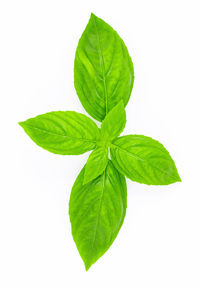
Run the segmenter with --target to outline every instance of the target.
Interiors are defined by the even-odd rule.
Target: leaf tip
[[[124,103],[122,98],[119,102],[119,105],[123,105],[124,108]]]
[[[124,110],[122,111],[125,112],[125,108],[123,100],[121,99],[117,105],[116,104],[116,109]]]
[[[83,180],[82,184],[85,185],[92,181],[94,178],[87,173],[87,168],[85,171]]]
[[[84,261],[85,269],[87,272],[89,270],[93,263],[90,262],[92,261]]]
[[[176,176],[176,181],[174,182],[182,182],[182,180],[178,172],[177,167],[176,169],[176,173],[175,178]]]
[[[23,129],[24,125],[24,122],[18,122],[18,123]]]
[[[91,13],[90,18],[97,18],[95,14],[92,12]]]
[[[84,176],[83,183],[83,185],[86,185],[89,181],[87,178],[87,177]]]
[[[126,122],[126,115],[125,106],[123,100],[121,99],[118,104],[118,108],[120,111],[121,113],[122,111],[124,118],[125,116],[125,124]]]
[[[179,175],[178,173],[177,182],[182,182],[182,180],[180,176]]]

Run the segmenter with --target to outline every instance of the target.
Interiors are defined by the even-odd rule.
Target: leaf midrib
[[[105,186],[105,169],[104,172],[102,176],[102,189],[100,197],[100,201],[98,210],[97,215],[95,226],[95,229],[93,238],[92,242],[91,251],[94,247],[95,241],[96,239],[97,229],[99,221],[101,209],[103,198]]]
[[[95,143],[98,141],[83,138],[75,137],[64,135],[63,135],[56,133],[48,131],[44,129],[33,126],[29,124],[25,124],[24,128],[25,127],[27,126],[33,129],[35,129],[43,132],[49,134],[56,136],[67,138],[71,139],[78,140],[86,142],[90,142]]]
[[[106,79],[105,68],[104,59],[103,55],[100,41],[100,37],[96,22],[95,18],[93,16],[93,20],[97,36],[98,42],[98,51],[100,62],[101,67],[102,71],[102,75],[104,88],[105,98],[105,112],[107,115],[108,111],[108,96],[107,92]],[[102,61],[102,65],[101,63]]]
[[[177,177],[172,175],[173,174],[170,174],[164,170],[160,169],[159,167],[155,166],[147,160],[136,155],[131,153],[128,151],[112,143],[111,146],[112,146],[113,144],[114,148],[118,148],[122,152],[126,153],[130,156],[136,159],[137,160],[144,161],[148,162],[148,163],[151,167],[156,169],[163,173],[168,175],[169,176],[174,179],[177,179]]]

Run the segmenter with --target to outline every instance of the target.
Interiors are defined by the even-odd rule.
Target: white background
[[[80,1],[22,0],[13,1],[1,0],[0,5],[0,124],[1,128],[0,151],[0,286],[19,286],[114,285],[155,286],[200,285],[200,166],[200,99],[200,1],[168,0],[107,1],[84,0]],[[36,146],[16,123],[52,110],[74,110],[85,113],[76,95],[73,84],[73,63],[76,46],[90,15],[91,11],[114,27],[125,41],[133,60],[135,71],[135,82],[131,98],[127,107],[127,125],[124,133],[142,134],[150,136],[161,141],[170,152],[176,163],[183,182],[168,186],[147,186],[128,181],[128,208],[124,224],[116,240],[107,253],[87,272],[73,242],[68,214],[68,202],[73,183],[87,158],[88,154],[80,156],[64,156],[54,155]]]

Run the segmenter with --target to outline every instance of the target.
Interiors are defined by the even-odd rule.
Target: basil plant
[[[75,56],[74,67],[74,83],[77,94],[83,106],[90,116],[101,123],[100,129],[90,117],[74,111],[55,111],[40,115],[19,123],[24,130],[37,145],[52,153],[63,155],[78,155],[92,150],[86,163],[77,178],[72,188],[69,205],[69,213],[73,237],[80,255],[84,262],[87,271],[109,248],[115,239],[124,221],[127,205],[127,194],[126,177],[135,182],[151,185],[166,185],[181,181],[174,162],[170,155],[161,143],[149,137],[141,135],[128,135],[119,137],[126,124],[126,114],[125,109],[130,97],[134,81],[134,70],[132,61],[126,46],[116,31],[109,25],[101,19],[92,14],[89,21],[79,41]]]

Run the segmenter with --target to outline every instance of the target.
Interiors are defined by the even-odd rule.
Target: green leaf
[[[82,170],[76,180],[72,189],[69,205],[69,212],[72,229],[72,234],[79,252],[85,264],[86,270],[88,270],[92,264],[96,262],[109,248],[119,232],[125,216],[127,204],[127,194],[125,178],[115,169],[111,161],[109,161],[107,166],[102,175],[85,185],[83,184],[85,167]]]
[[[111,148],[111,156],[113,163],[118,170],[124,175],[131,179],[131,180],[149,185],[167,185],[181,180],[180,178],[174,162],[167,150],[166,150],[162,144],[152,138],[140,135],[130,135],[126,136],[120,137],[113,141]]]
[[[125,126],[126,122],[126,115],[123,103],[123,101],[120,101],[106,116],[102,123],[101,128],[101,137],[106,140],[110,140],[110,141],[119,136],[120,134],[123,130]]]
[[[76,112],[70,111],[58,111],[54,112],[50,112],[27,120],[19,123],[23,127],[25,131],[34,142],[41,147],[51,152],[56,154],[69,155],[77,155],[86,152],[95,148],[96,142],[99,138],[99,130],[97,126],[91,119],[84,115]]]
[[[102,147],[97,147],[90,155],[87,161],[85,170],[84,179],[84,184],[88,183],[89,182],[97,177],[102,174],[106,167],[108,162],[108,148]]]
[[[74,82],[77,93],[82,104],[87,112],[94,118],[100,121],[102,121],[108,112],[122,99],[124,103],[124,107],[128,103],[133,86],[134,76],[133,64],[126,47],[123,41],[112,27],[93,14],[92,13],[90,19],[79,41],[75,56],[74,71]]]

